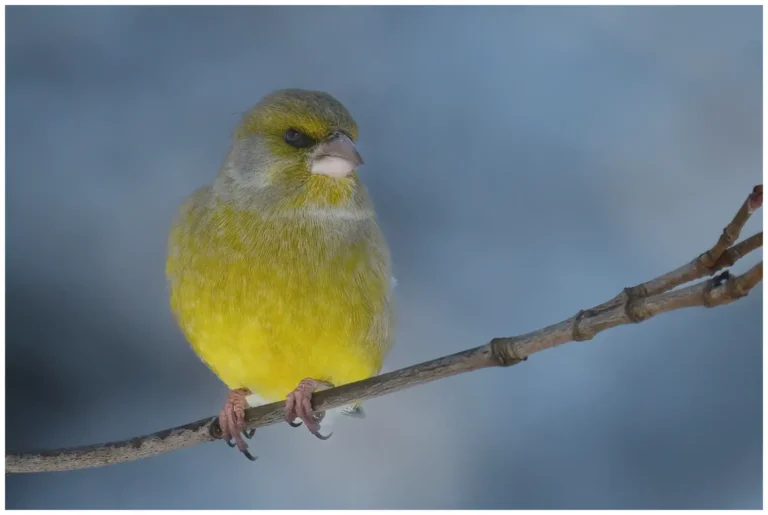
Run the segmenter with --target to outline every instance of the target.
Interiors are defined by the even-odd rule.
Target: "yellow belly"
[[[369,377],[378,373],[391,343],[389,292],[390,274],[388,256],[382,249],[378,229],[353,231],[348,239],[331,238],[324,227],[293,221],[266,221],[256,214],[219,205],[211,210],[184,209],[171,232],[167,271],[171,288],[171,305],[181,328],[195,351],[230,388],[246,388],[269,401],[282,399],[304,378],[309,377],[339,385]]]

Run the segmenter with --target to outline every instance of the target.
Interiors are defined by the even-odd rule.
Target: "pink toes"
[[[246,397],[250,392],[243,389],[239,389],[230,391],[226,402],[219,415],[219,422],[222,432],[222,437],[230,447],[237,447],[242,454],[251,461],[255,461],[256,458],[252,456],[248,450],[248,446],[242,436],[251,439],[256,430],[245,431],[245,410],[248,406]]]
[[[301,381],[297,387],[286,397],[285,420],[293,427],[298,427],[301,423],[293,423],[296,418],[301,419],[311,433],[322,440],[326,440],[330,437],[332,433],[327,436],[320,434],[320,421],[322,417],[318,418],[314,413],[312,407],[311,400],[313,392],[319,389],[323,389],[334,386],[332,384],[322,381],[308,378]]]

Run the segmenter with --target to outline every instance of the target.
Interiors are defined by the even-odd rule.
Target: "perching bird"
[[[367,192],[356,171],[363,161],[355,146],[359,128],[345,107],[327,93],[293,89],[270,93],[242,117],[227,156],[212,184],[195,191],[181,206],[170,231],[166,272],[170,286],[170,304],[180,327],[196,353],[231,390],[218,418],[225,440],[253,460],[242,437],[247,396],[255,395],[268,402],[286,399],[286,421],[302,420],[311,433],[321,437],[318,417],[312,412],[311,395],[319,388],[341,385],[377,375],[393,341],[390,255]],[[355,405],[346,412],[359,412]]]

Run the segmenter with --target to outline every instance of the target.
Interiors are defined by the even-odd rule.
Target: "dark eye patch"
[[[288,129],[284,135],[284,139],[286,143],[296,148],[305,148],[310,146],[315,143],[314,139],[310,137],[305,134],[294,129]]]

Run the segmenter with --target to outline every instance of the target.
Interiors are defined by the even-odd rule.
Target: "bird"
[[[390,250],[380,227],[371,198],[357,171],[364,162],[357,148],[358,126],[346,107],[327,92],[285,88],[268,94],[243,114],[234,131],[227,155],[210,183],[196,190],[181,203],[170,225],[166,271],[172,315],[194,351],[230,391],[218,417],[222,438],[253,461],[246,439],[253,437],[253,431],[245,431],[245,408],[255,404],[285,400],[285,421],[295,428],[302,424],[319,439],[329,438],[319,431],[323,413],[314,413],[311,402],[313,392],[377,376],[394,341],[394,317]],[[353,416],[365,415],[359,403],[345,406],[340,412]]]

